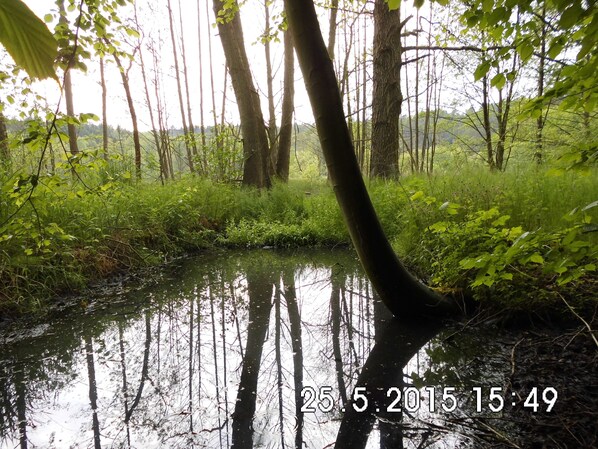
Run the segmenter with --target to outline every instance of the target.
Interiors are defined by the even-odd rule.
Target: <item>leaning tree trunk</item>
[[[372,124],[370,168],[370,176],[375,177],[392,178],[398,175],[398,164],[399,120],[402,98],[400,82],[401,62],[401,27],[399,10],[389,10],[386,0],[376,0],[374,8],[374,34],[373,75]]]
[[[297,55],[316,121],[316,126],[334,190],[349,230],[352,241],[368,276],[384,303],[395,316],[426,313],[435,314],[446,314],[455,308],[453,303],[432,291],[418,281],[403,267],[386,238],[367,192],[360,172],[343,111],[341,99],[331,60],[323,40],[313,2],[298,0],[285,0],[285,8]]]
[[[219,32],[233,87],[239,111],[243,140],[244,161],[243,184],[259,187],[270,187],[270,179],[268,167],[269,153],[268,139],[258,93],[254,85],[244,44],[242,27],[236,0],[234,0],[233,11],[236,11],[231,18],[225,16],[229,13],[223,9],[225,3],[219,0],[213,0],[214,11],[217,18]],[[224,17],[220,14],[220,10],[224,10]]]

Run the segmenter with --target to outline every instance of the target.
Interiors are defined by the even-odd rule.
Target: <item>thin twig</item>
[[[591,337],[598,348],[598,342],[590,325],[584,318],[579,315],[560,293],[557,293],[565,303],[571,312],[585,325],[589,332]]]

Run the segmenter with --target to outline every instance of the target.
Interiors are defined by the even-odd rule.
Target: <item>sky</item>
[[[178,129],[182,124],[174,74],[173,52],[168,27],[167,3],[154,0],[137,0],[137,6],[144,43],[154,42],[160,49],[161,60],[158,69],[162,74],[169,125]],[[204,105],[204,114],[207,125],[212,123],[212,107],[210,90],[208,33],[211,34],[216,108],[219,117],[222,106],[225,61],[217,28],[213,26],[214,20],[211,1],[200,0],[201,28],[201,45],[203,65]],[[262,3],[255,0],[249,0],[240,8],[246,47],[255,82],[262,97],[262,107],[267,121],[267,104],[265,98],[266,76],[264,49],[258,39],[264,28],[264,13]],[[197,2],[193,0],[180,0],[189,75],[190,95],[194,125],[199,126],[200,118],[198,19]],[[101,117],[101,96],[99,63],[96,58],[88,64],[87,74],[75,69],[72,73],[75,113],[94,113]],[[108,88],[108,121],[110,125],[130,129],[130,116],[119,74],[115,65],[109,63],[106,69]],[[138,64],[139,57],[137,54],[130,74],[133,93],[141,130],[151,129],[141,74]],[[313,122],[313,118],[298,66],[295,71],[295,117],[298,122]],[[282,90],[282,43],[272,42],[272,56],[275,79],[274,87],[278,113],[280,110],[280,97]],[[60,90],[54,81],[36,82],[37,90],[53,105],[59,100]],[[56,14],[57,9],[54,2],[45,0],[25,0],[29,7],[41,18],[50,13]],[[231,84],[228,80],[225,121],[238,123],[238,115]],[[178,0],[171,0],[175,12],[175,26],[179,34]],[[151,64],[151,54],[144,48],[144,59],[146,66]],[[180,71],[182,67],[179,46],[178,52]],[[56,19],[48,25],[52,29],[56,23]],[[132,17],[131,10],[122,12]],[[275,4],[273,14],[277,14],[277,8]]]
[[[213,124],[211,85],[209,71],[209,38],[211,38],[212,48],[216,113],[220,116],[223,98],[225,61],[212,10],[212,0],[171,0],[175,15],[174,19],[177,35],[181,33],[178,13],[180,4],[182,12],[181,17],[189,74],[190,99],[194,125],[200,125],[200,50],[203,63],[204,115],[206,126]],[[136,0],[142,38],[143,57],[151,79],[156,70],[161,81],[168,127],[181,128],[182,123],[174,71],[173,52],[169,31],[167,2],[160,0]],[[264,48],[259,39],[265,28],[265,14],[262,0],[246,0],[241,7],[241,19],[243,26],[245,45],[254,79],[261,96],[263,116],[268,121],[266,95],[266,72]],[[75,113],[93,113],[101,117],[101,96],[99,66],[98,58],[94,58],[88,65],[87,74],[77,69],[72,72]],[[108,89],[108,125],[131,129],[131,120],[119,74],[115,64],[109,61],[106,70]],[[139,54],[137,52],[129,75],[140,129],[149,130],[151,125],[139,63]],[[299,123],[313,123],[314,121],[300,70],[296,61],[295,68],[295,120]],[[277,116],[280,117],[283,70],[283,54],[282,43],[275,40],[271,42],[272,48],[272,63],[275,76],[274,87]],[[50,13],[54,15],[54,20],[48,25],[52,30],[57,21],[57,8],[52,0],[24,0],[40,18]],[[50,106],[57,104],[60,97],[60,90],[54,81],[36,82],[36,90],[47,99]],[[238,123],[239,119],[233,90],[229,79],[226,92],[225,119],[228,123]],[[368,58],[371,58],[371,40],[373,33],[373,22],[371,14],[361,17],[368,42]],[[328,11],[320,8],[320,25],[326,41],[328,34]],[[271,8],[272,22],[278,23],[283,1],[273,1]],[[132,7],[126,7],[119,13],[126,23],[134,28]],[[344,55],[344,43],[342,37],[337,37],[336,53],[338,62]],[[148,48],[151,45],[158,49],[160,62],[153,69],[152,58]],[[402,18],[415,14],[409,2],[403,2]],[[126,36],[122,41],[123,49],[131,49],[136,40]],[[369,92],[371,96],[371,67],[368,74]],[[351,58],[359,57],[359,51],[353,48]],[[414,17],[409,23],[408,28],[417,25]],[[198,5],[201,31],[198,37]],[[451,93],[443,96],[447,105]],[[179,66],[183,67],[178,46]],[[72,22],[76,16],[75,11],[69,16]],[[427,2],[421,14],[426,14]],[[349,62],[349,69],[355,68]],[[403,114],[408,111],[404,105]],[[65,109],[62,101],[61,110]],[[411,87],[415,84],[412,78]]]

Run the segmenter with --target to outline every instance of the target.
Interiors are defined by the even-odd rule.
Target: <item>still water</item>
[[[487,416],[499,419],[501,411],[490,411],[487,393],[489,387],[505,388],[504,368],[508,358],[491,339],[454,325],[441,329],[417,323],[399,323],[389,318],[376,299],[352,251],[342,250],[287,252],[260,250],[197,256],[177,263],[151,282],[99,291],[97,297],[83,298],[79,310],[66,312],[41,325],[5,332],[0,338],[0,446],[4,448],[330,448],[373,447],[474,447],[484,433],[470,431],[472,420]]]

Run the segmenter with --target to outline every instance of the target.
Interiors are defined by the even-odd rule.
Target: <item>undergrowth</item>
[[[93,280],[140,267],[158,264],[185,253],[213,247],[244,247],[267,246],[280,247],[349,244],[349,237],[332,191],[323,183],[294,182],[289,185],[275,185],[270,191],[260,192],[189,177],[163,186],[148,184],[131,185],[125,182],[107,182],[93,189],[48,177],[34,180],[15,177],[4,181],[0,192],[0,314],[25,313],[44,309],[57,294],[82,288]],[[484,169],[472,169],[455,176],[448,173],[425,177],[407,177],[398,182],[369,182],[371,196],[383,226],[399,255],[415,273],[437,288],[467,290],[479,298],[493,298],[507,303],[549,301],[575,287],[580,291],[595,282],[597,199],[597,174],[561,173],[534,169],[509,173],[491,173]]]

